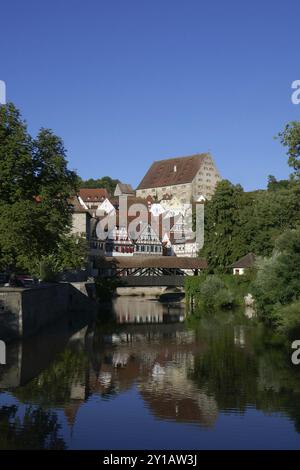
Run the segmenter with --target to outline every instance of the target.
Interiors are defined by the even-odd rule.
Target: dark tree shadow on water
[[[4,406],[0,408],[0,450],[13,450],[26,449],[35,450],[39,449],[56,450],[62,450],[66,449],[66,445],[62,437],[59,436],[60,428],[56,415],[50,411],[45,410],[39,407],[30,406],[26,407],[24,415],[18,414],[18,406],[13,405],[9,406]]]

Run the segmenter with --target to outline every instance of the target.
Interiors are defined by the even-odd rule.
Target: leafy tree
[[[58,273],[69,270],[73,270],[85,267],[88,249],[87,242],[85,238],[74,235],[62,237],[55,252],[41,258],[35,268],[34,274],[43,281],[47,281],[49,282],[57,280]]]
[[[17,201],[24,200],[32,200],[36,194],[34,184],[34,164],[32,156],[33,148],[34,144],[32,139],[27,132],[26,124],[21,120],[20,112],[11,104],[4,106],[0,106],[0,199],[1,203],[6,203],[11,204]]]
[[[286,230],[297,227],[300,222],[300,200],[299,185],[293,182],[286,188],[279,188],[275,190],[261,191],[245,194],[245,203],[241,210],[240,216],[241,220],[241,237],[244,241],[244,254],[251,251],[261,256],[271,256],[277,238]]]
[[[288,156],[288,163],[290,167],[294,169],[294,174],[298,179],[300,175],[300,122],[294,121],[288,123],[283,131],[278,134],[280,141],[284,146],[288,148],[287,154]]]
[[[207,202],[205,206],[205,222],[204,246],[201,251],[200,255],[207,258],[210,269],[224,271],[235,261],[244,254],[244,242],[241,238],[240,225],[240,210],[243,203],[243,188],[239,185],[234,185],[227,180],[219,182],[212,200]]]
[[[263,320],[276,323],[276,310],[297,300],[300,296],[300,229],[287,231],[278,238],[275,245],[275,249],[272,257],[261,261],[258,266],[258,271],[256,280],[253,286],[253,292],[256,302],[258,314]]]
[[[199,255],[207,257],[210,268],[215,271],[223,271],[240,257],[252,252],[260,256],[271,256],[277,239],[284,231],[296,228],[300,223],[300,186],[297,180],[282,183],[272,180],[271,189],[245,193],[240,186],[235,186],[227,181],[223,181],[217,185],[216,191],[212,199],[205,206],[205,229],[204,248]]]
[[[30,136],[25,123],[21,118],[20,112],[12,104],[0,107],[0,265],[2,269],[35,271],[39,261],[45,257],[58,253],[69,234],[71,223],[71,210],[69,202],[70,196],[75,193],[78,182],[78,178],[75,172],[69,170],[67,166],[66,153],[61,139],[53,134],[50,130],[42,129],[35,139]]]
[[[276,191],[282,189],[288,189],[290,185],[290,180],[280,180],[278,181],[273,175],[269,175],[268,180],[268,187],[267,185],[268,190],[272,191]]]

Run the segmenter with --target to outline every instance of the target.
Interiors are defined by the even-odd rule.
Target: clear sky
[[[289,120],[300,120],[300,107],[291,103],[291,83],[300,78],[299,0],[215,0],[0,0],[0,78],[7,84],[7,98],[20,108],[33,135],[41,126],[51,128],[64,139],[70,165],[84,178],[108,175],[137,186],[152,161],[174,156],[182,156],[210,150],[223,177],[242,184],[247,190],[264,187],[269,173],[281,179],[289,174],[284,150],[274,136]]]

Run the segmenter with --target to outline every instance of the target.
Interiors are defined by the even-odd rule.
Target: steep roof
[[[120,190],[122,194],[130,194],[135,195],[135,192],[130,184],[120,183],[118,183],[117,186]]]
[[[168,186],[189,183],[193,180],[203,163],[204,159],[211,155],[203,153],[204,154],[197,154],[190,156],[173,158],[165,160],[155,161],[151,166],[142,180],[137,189],[143,189]]]
[[[85,213],[89,215],[90,217],[90,215],[89,211],[82,206],[79,201],[77,196],[73,196],[75,197],[70,198],[68,202],[72,208],[72,212],[75,213]]]
[[[232,265],[231,267],[234,268],[249,268],[253,266],[255,262],[256,258],[256,255],[252,253],[249,253],[243,257],[233,264]]]
[[[133,196],[129,196],[128,198],[127,196],[127,208],[129,209],[132,205],[137,204],[141,204],[148,208],[149,204],[152,202],[152,198],[145,198]],[[116,197],[112,197],[109,199],[112,205],[117,208],[119,207],[119,204],[120,200],[118,196],[114,196]],[[125,198],[126,195],[122,196]]]
[[[103,188],[94,188],[96,189],[88,188],[82,188],[79,190],[79,194],[83,201],[88,202],[98,202],[103,200],[108,197],[107,189]]]

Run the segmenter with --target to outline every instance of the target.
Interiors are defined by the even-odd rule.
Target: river
[[[102,311],[96,322],[84,318],[66,319],[37,336],[8,346],[6,366],[0,366],[0,449],[300,449],[300,366],[293,366],[287,353],[281,350],[263,328],[244,318],[225,313],[215,318],[206,317],[196,322],[185,319],[184,304],[166,305],[146,297],[120,297],[115,300],[110,313]]]

